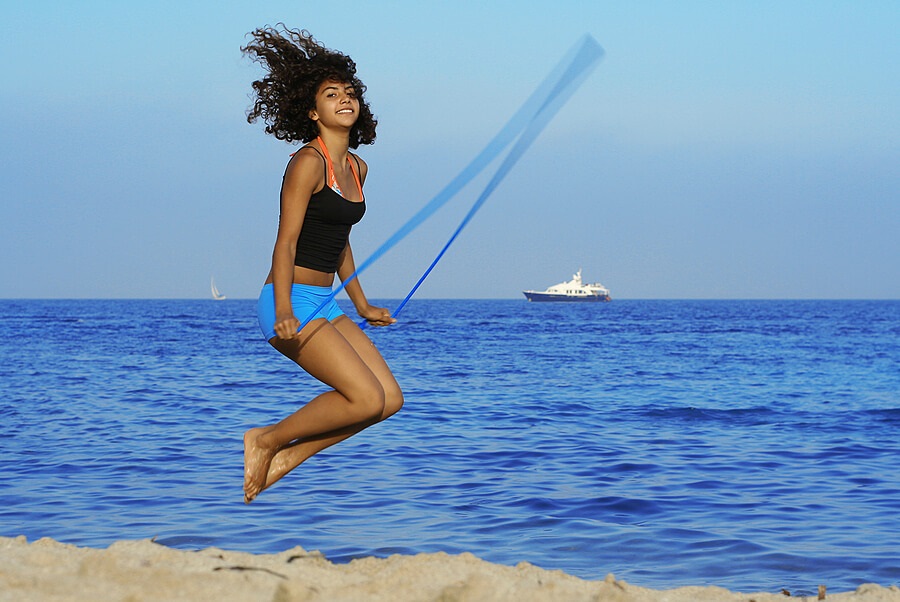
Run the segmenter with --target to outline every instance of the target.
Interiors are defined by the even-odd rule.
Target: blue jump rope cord
[[[493,191],[565,102],[580,85],[603,55],[603,49],[591,36],[586,35],[572,49],[483,150],[442,190],[414,215],[377,249],[314,310],[301,324],[298,331],[307,325],[315,315],[355,278],[431,216],[480,173],[508,146],[521,134],[516,143],[484,190],[447,243],[407,296],[391,315],[396,316],[432,270],[452,243]],[[360,326],[365,327],[368,323],[361,321]]]
[[[582,83],[602,54],[602,49],[599,55],[594,58],[594,62],[586,65],[571,65],[541,110],[528,125],[490,181],[436,257],[407,295],[394,310],[391,316],[396,317],[418,289],[456,239],[500,183],[550,121]],[[364,319],[360,324],[363,329],[367,323]],[[549,101],[559,99],[557,103],[551,104]]]

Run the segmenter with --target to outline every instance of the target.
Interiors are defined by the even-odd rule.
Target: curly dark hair
[[[377,121],[364,97],[366,88],[356,75],[356,64],[349,56],[322,46],[307,30],[290,30],[281,22],[274,28],[269,26],[257,29],[247,35],[254,37],[252,42],[241,48],[242,52],[264,66],[268,72],[263,78],[252,82],[256,100],[247,113],[248,122],[253,123],[260,117],[266,124],[265,132],[287,142],[309,142],[319,135],[318,126],[309,116],[309,111],[316,109],[316,95],[321,84],[327,80],[353,85],[360,105],[360,114],[350,133],[349,146],[355,149],[361,144],[371,144],[375,141]]]

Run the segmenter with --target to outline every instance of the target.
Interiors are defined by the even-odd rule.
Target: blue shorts
[[[291,302],[294,315],[302,324],[332,293],[332,288],[293,283],[291,294]],[[274,329],[275,315],[274,286],[270,283],[263,286],[258,301],[257,308],[259,325],[263,335],[267,341],[276,336]],[[313,319],[322,318],[331,321],[344,314],[335,300],[331,299],[322,309],[317,312]]]

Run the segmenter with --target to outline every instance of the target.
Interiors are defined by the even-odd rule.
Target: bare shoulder
[[[366,178],[368,167],[367,163],[356,153],[350,153],[356,160],[358,162],[360,174],[360,180],[364,183]]]
[[[322,186],[324,181],[324,160],[317,150],[310,146],[305,146],[294,153],[286,168],[284,178],[284,186],[286,190],[307,190],[311,192]]]

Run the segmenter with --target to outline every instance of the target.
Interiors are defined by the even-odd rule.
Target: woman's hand
[[[385,308],[377,307],[370,305],[368,305],[362,309],[358,310],[358,314],[367,321],[368,324],[372,326],[387,326],[396,322],[395,318],[391,317],[389,310]]]
[[[274,326],[275,333],[278,338],[284,340],[288,340],[297,337],[300,324],[299,320],[292,314],[281,315],[277,315]]]

